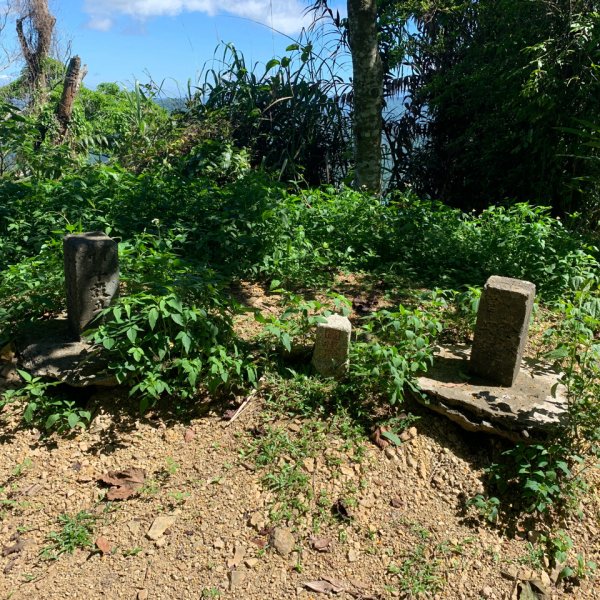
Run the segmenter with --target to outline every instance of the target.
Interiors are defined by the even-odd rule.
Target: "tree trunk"
[[[46,89],[45,61],[49,54],[56,20],[49,10],[47,0],[27,0],[24,5],[23,12],[16,22],[16,29],[21,49],[27,68],[27,73],[32,95],[32,104],[36,102],[36,97]],[[25,22],[29,22],[27,31],[24,26]]]
[[[57,108],[57,117],[59,124],[58,136],[56,141],[59,143],[63,141],[66,135],[71,120],[74,102],[77,95],[82,78],[81,60],[79,56],[75,56],[70,59],[65,76],[63,90],[60,102]]]
[[[381,185],[381,149],[383,90],[383,67],[378,47],[377,18],[377,0],[347,0],[348,16],[348,36],[353,66],[353,127],[354,131],[356,184],[365,187],[371,192],[379,193]]]

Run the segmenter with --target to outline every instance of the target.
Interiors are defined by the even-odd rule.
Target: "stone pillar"
[[[118,292],[119,278],[118,253],[118,243],[101,232],[90,232],[88,233],[66,236],[63,241],[65,278],[66,283],[68,321],[71,334],[79,339],[81,332],[87,328],[91,321],[101,310],[109,305]]]
[[[316,341],[312,359],[312,364],[318,373],[326,377],[333,377],[340,380],[347,372],[349,363],[349,350],[351,331],[351,324],[348,318],[334,314],[327,317],[327,321],[317,324]]]
[[[522,356],[527,340],[529,323],[535,295],[535,285],[527,281],[497,276],[491,276],[486,283],[480,300],[470,361],[470,369],[473,374],[503,386],[512,386],[519,372]]]

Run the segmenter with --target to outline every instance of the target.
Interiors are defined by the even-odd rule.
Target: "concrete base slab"
[[[549,366],[524,360],[515,382],[511,387],[502,387],[474,377],[469,373],[470,346],[441,347],[435,357],[433,365],[425,376],[418,377],[418,383],[426,398],[416,398],[431,409],[446,416],[469,431],[479,431],[498,435],[515,442],[542,440],[547,438],[566,424],[568,406],[565,387],[558,383],[560,375],[551,370]]]
[[[108,364],[105,358],[101,355],[98,347],[84,340],[73,340],[66,317],[37,323],[26,328],[15,341],[15,347],[19,367],[38,377],[53,379],[75,387],[100,386],[117,386],[116,378],[108,370]]]

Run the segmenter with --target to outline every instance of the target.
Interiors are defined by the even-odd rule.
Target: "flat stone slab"
[[[34,376],[57,380],[74,387],[85,387],[93,385],[104,386],[117,386],[116,378],[107,369],[108,363],[100,353],[99,347],[85,340],[74,340],[66,317],[53,320],[38,322],[26,328],[15,340],[15,346],[19,368],[27,371]]]
[[[433,365],[426,374],[418,378],[418,383],[427,399],[417,397],[418,401],[435,411],[446,416],[469,431],[479,431],[498,435],[515,442],[523,442],[546,439],[565,424],[568,406],[565,387],[557,383],[561,375],[551,370],[549,366],[525,360],[512,387],[501,387],[470,375],[469,366],[470,346],[465,346],[442,347],[435,357]]]

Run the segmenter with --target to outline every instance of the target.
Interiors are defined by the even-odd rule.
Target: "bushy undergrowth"
[[[182,175],[134,174],[115,167],[95,165],[60,180],[0,182],[3,211],[0,217],[0,264],[10,265],[39,253],[54,231],[72,227],[82,230],[100,229],[126,240],[137,233],[180,227],[187,231],[185,255],[229,276],[277,279],[288,287],[323,285],[340,269],[380,271],[383,275],[393,272],[425,285],[452,288],[468,285],[481,286],[491,274],[523,278],[534,282],[545,300],[559,298],[565,290],[578,288],[598,269],[597,250],[550,215],[547,209],[521,204],[506,208],[491,207],[480,214],[466,214],[433,202],[423,202],[409,195],[383,201],[352,190],[330,188],[290,191],[257,170],[219,185],[209,178],[187,178]]]

